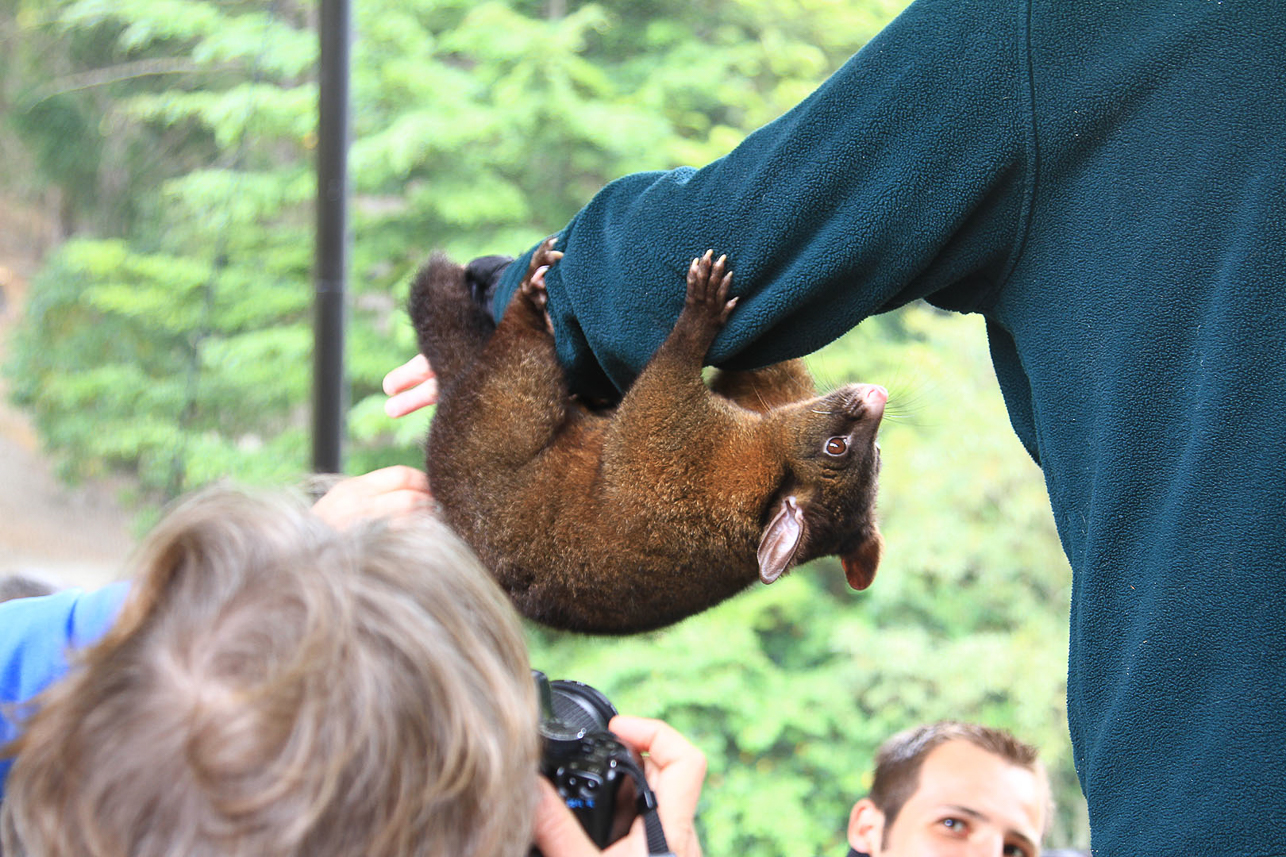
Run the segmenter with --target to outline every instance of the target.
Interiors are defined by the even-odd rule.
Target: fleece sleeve
[[[728,254],[740,303],[707,358],[713,364],[745,369],[809,353],[846,332],[865,317],[926,295],[942,306],[968,311],[978,308],[1001,282],[1023,232],[1031,134],[1025,20],[1016,3],[993,0],[918,0],[796,108],[748,136],[734,151],[705,167],[629,175],[606,186],[560,233],[559,246],[567,254],[546,276],[559,353],[577,391],[605,393],[628,386],[673,326],[684,300],[684,277],[691,258],[709,249]],[[497,313],[507,304],[527,266],[530,251],[507,270],[495,297]]]
[[[117,617],[128,588],[126,583],[116,583],[98,590],[69,589],[48,596],[17,599],[0,603],[0,746],[16,737],[22,712],[21,705],[65,676],[69,668],[68,653],[94,643],[105,634]],[[10,759],[0,759],[0,797],[10,763]]]

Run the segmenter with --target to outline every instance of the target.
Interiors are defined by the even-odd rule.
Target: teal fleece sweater
[[[1070,727],[1097,855],[1286,855],[1286,668],[1286,32],[1286,10],[1278,0],[919,0],[801,104],[707,167],[627,176],[607,186],[560,233],[565,257],[546,277],[560,356],[582,393],[626,387],[669,331],[682,305],[686,263],[708,247],[730,255],[741,303],[711,350],[710,363],[746,368],[812,352],[869,316],[917,298],[986,317],[994,363],[1014,428],[1043,469],[1062,542],[1074,570],[1068,697]],[[526,260],[508,269],[495,298],[498,311],[509,301]]]

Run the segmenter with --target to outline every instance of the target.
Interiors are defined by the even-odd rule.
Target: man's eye
[[[963,835],[967,834],[968,830],[967,822],[963,819],[952,817],[947,817],[940,821],[941,826],[955,834],[959,835]]]
[[[1024,846],[1015,844],[1006,844],[1003,849],[1002,854],[1006,857],[1031,857]]]

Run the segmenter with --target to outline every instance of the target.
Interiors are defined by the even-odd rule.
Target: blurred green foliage
[[[0,177],[6,191],[43,199],[55,188],[62,241],[34,283],[6,374],[68,479],[127,474],[147,507],[218,478],[274,484],[297,479],[307,467],[310,381],[317,9],[302,0],[0,0]],[[668,718],[708,752],[711,773],[701,808],[701,834],[708,854],[783,855],[841,853],[848,807],[865,791],[873,749],[890,733],[925,720],[952,716],[1003,726],[1043,748],[1060,806],[1049,842],[1084,847],[1089,841],[1063,720],[1069,572],[1052,527],[1040,474],[1012,436],[989,368],[982,324],[917,305],[869,321],[810,360],[823,384],[870,379],[891,388],[880,499],[887,554],[873,588],[853,594],[836,563],[822,560],[665,631],[621,639],[576,637],[530,627],[533,662],[550,675],[593,683],[628,712]],[[348,349],[350,473],[396,462],[419,464],[426,415],[391,422],[382,412],[381,376],[415,350],[401,305],[409,275],[432,248],[460,258],[523,250],[563,224],[602,184],[625,172],[708,162],[799,100],[894,15],[905,0],[634,0],[597,4],[563,0],[359,0],[353,63],[353,245]]]

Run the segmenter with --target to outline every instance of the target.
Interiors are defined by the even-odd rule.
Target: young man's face
[[[951,740],[935,748],[923,760],[917,788],[886,830],[884,814],[865,798],[853,807],[848,830],[849,841],[855,850],[880,857],[1038,857],[1047,804],[1046,783],[1036,773],[1017,766],[965,740]]]

